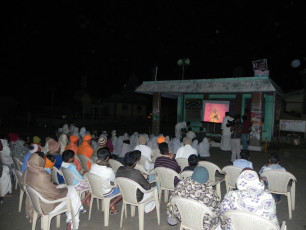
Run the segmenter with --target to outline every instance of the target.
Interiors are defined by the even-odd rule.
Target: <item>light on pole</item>
[[[184,78],[185,64],[186,66],[190,65],[190,59],[188,58],[181,58],[183,59],[179,59],[177,62],[177,65],[181,67],[182,67],[182,81]]]

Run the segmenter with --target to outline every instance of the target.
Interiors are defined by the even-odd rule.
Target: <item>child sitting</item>
[[[49,154],[48,154],[45,159],[46,162],[44,167],[45,171],[49,173],[50,175],[53,169],[53,167],[56,161],[56,159],[53,155]]]
[[[189,166],[187,166],[182,170],[185,171],[194,171],[194,170],[198,165],[199,159],[197,155],[193,154],[189,156],[188,159]]]

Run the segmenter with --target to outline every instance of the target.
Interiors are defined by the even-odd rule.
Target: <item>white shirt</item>
[[[229,135],[231,134],[230,127],[228,127],[225,125],[229,122],[227,121],[232,121],[233,119],[233,118],[229,116],[225,116],[222,122],[221,128],[223,131],[223,133],[221,134],[225,135]]]
[[[115,178],[115,174],[112,168],[106,166],[102,166],[97,164],[92,164],[89,172],[96,175],[100,177],[104,180],[111,184],[110,182],[114,182]],[[104,194],[105,194],[111,191],[111,189],[106,189],[106,187],[104,186],[102,187],[103,193]]]
[[[151,154],[152,150],[149,146],[141,144],[140,144],[136,146],[134,150],[138,150],[141,151],[141,155],[145,157],[147,159],[145,163],[145,169],[148,171],[152,170],[154,167],[154,165],[151,160]]]
[[[209,138],[204,137],[206,138],[203,138],[203,140],[199,145],[199,155],[202,157],[210,157],[210,143],[208,139]]]
[[[198,155],[197,150],[193,148],[192,147],[192,146],[188,144],[188,145],[183,146],[179,148],[176,154],[176,158],[175,156],[176,160],[178,158],[184,158],[188,159],[189,156],[193,154]]]
[[[11,156],[11,151],[8,145],[8,144],[7,140],[3,139],[1,139],[1,140],[3,147],[2,151],[0,151],[1,162],[4,164],[9,165],[14,164],[14,162]]]
[[[181,137],[182,139],[181,133],[181,129],[186,128],[187,128],[187,125],[185,121],[181,122],[180,122],[175,125],[175,136],[180,139]]]

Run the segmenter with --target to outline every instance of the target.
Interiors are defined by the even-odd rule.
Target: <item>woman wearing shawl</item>
[[[46,199],[50,200],[54,200],[59,199],[65,197],[70,197],[74,211],[76,224],[75,228],[78,229],[79,223],[79,211],[83,209],[80,199],[74,187],[70,186],[62,188],[58,188],[52,183],[50,179],[50,175],[44,170],[45,160],[37,154],[35,153],[29,159],[27,168],[23,175],[22,179],[23,183],[28,185],[35,189],[40,195]],[[62,203],[49,204],[41,203],[41,207],[44,214],[55,212],[65,205],[63,201]],[[33,217],[33,208],[28,197],[26,199],[26,215],[29,219]],[[72,217],[71,216],[71,212],[66,212],[67,220],[66,218],[67,225],[67,229],[71,228]]]
[[[274,199],[272,195],[264,190],[264,184],[260,181],[257,173],[251,169],[244,169],[241,173],[236,182],[237,188],[238,190],[231,191],[226,194],[221,204],[221,213],[222,215],[229,210],[238,210],[252,213],[266,218],[275,223],[275,225],[279,226],[276,214],[276,207]],[[229,221],[226,226],[222,226],[222,229],[231,230],[232,228]],[[223,216],[220,217],[223,219]]]
[[[209,174],[206,168],[202,166],[197,166],[194,170],[192,177],[189,177],[180,181],[175,188],[170,197],[170,201],[167,205],[167,220],[170,225],[176,225],[178,221],[176,219],[180,219],[180,214],[176,206],[171,204],[171,200],[174,196],[178,196],[189,199],[195,200],[206,205],[213,212],[218,216],[219,216],[220,212],[220,199],[213,188],[211,184],[208,182]],[[209,230],[216,229],[219,225],[219,217],[211,218],[209,215],[205,215],[203,222],[203,230]]]
[[[11,152],[12,156],[18,158],[22,163],[24,160],[25,155],[29,152],[29,148],[26,144],[24,140],[19,139],[13,142],[9,143],[11,144]]]
[[[58,141],[60,146],[60,152],[61,156],[62,154],[65,150],[65,149],[68,144],[68,135],[64,133],[62,133],[59,137]]]

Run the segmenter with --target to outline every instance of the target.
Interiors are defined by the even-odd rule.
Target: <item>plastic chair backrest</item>
[[[59,184],[58,177],[57,173],[58,173],[63,176],[62,172],[60,172],[62,171],[58,169],[54,166],[51,173],[51,178],[53,183]]]
[[[84,170],[89,171],[88,165],[88,161],[92,163],[93,163],[91,159],[90,159],[86,156],[82,154],[78,154],[78,156],[80,160],[82,167]]]
[[[178,179],[182,179],[181,178],[180,174],[179,174],[175,171],[171,169],[163,167],[156,167],[155,170],[155,172],[158,176],[159,182],[160,180],[161,188],[165,188],[165,189],[173,191],[174,189],[174,178],[177,177]]]
[[[295,182],[297,181],[296,177],[292,174],[290,172],[277,170],[270,170],[262,173],[261,176],[267,178],[269,186],[269,191],[273,191],[283,193],[287,193],[288,191],[288,185],[291,179],[292,180]]]
[[[12,169],[17,178],[20,189],[24,190],[24,187],[22,183],[22,174],[19,170],[12,168],[14,169]]]
[[[233,210],[228,210],[230,211],[225,212],[224,216],[231,219],[230,221],[233,226],[235,230],[242,230],[246,229],[251,230],[279,230],[280,228],[273,223],[273,222],[268,219],[261,216],[259,216],[255,214],[243,211]]]
[[[176,160],[178,164],[181,168],[181,170],[182,172],[184,168],[188,166],[189,166],[188,159],[184,158],[176,158]]]
[[[181,178],[186,179],[184,178],[191,177],[193,173],[193,171],[189,170],[188,170],[184,171],[183,170],[180,174]]]
[[[104,197],[103,193],[103,189],[112,188],[107,181],[106,182],[103,178],[91,173],[86,173],[85,176],[87,179],[89,183],[91,190],[92,194],[99,197]]]
[[[63,174],[65,181],[67,185],[74,185],[74,179],[78,180],[79,181],[85,181],[83,180],[82,180],[75,176],[69,169],[65,168],[62,167],[61,170]]]
[[[194,200],[181,197],[177,196],[175,196],[171,199],[171,203],[176,205],[179,211],[181,218],[181,229],[187,228],[188,229],[203,229],[203,220],[205,215],[207,214],[213,218],[217,217],[216,216],[206,205]]]
[[[118,161],[113,159],[109,159],[108,163],[110,164],[115,173],[116,173],[117,169],[122,166],[124,166]]]
[[[21,171],[21,168],[23,163],[17,158],[13,156],[13,158],[12,156],[15,165],[18,171]]]
[[[123,198],[128,203],[137,205],[138,204],[137,199],[136,192],[137,194],[137,189],[142,190],[144,189],[139,185],[139,184],[132,180],[124,177],[117,177],[115,180],[119,187]]]
[[[220,172],[218,173],[222,174],[222,170],[215,164],[211,162],[207,161],[199,161],[198,165],[201,166],[205,167],[208,170],[209,174],[209,181],[211,182],[215,182],[216,180],[216,172]]]
[[[226,174],[226,178],[227,182],[230,187],[236,187],[236,181],[240,174],[242,170],[241,168],[234,166],[225,166],[222,170],[222,172]]]

